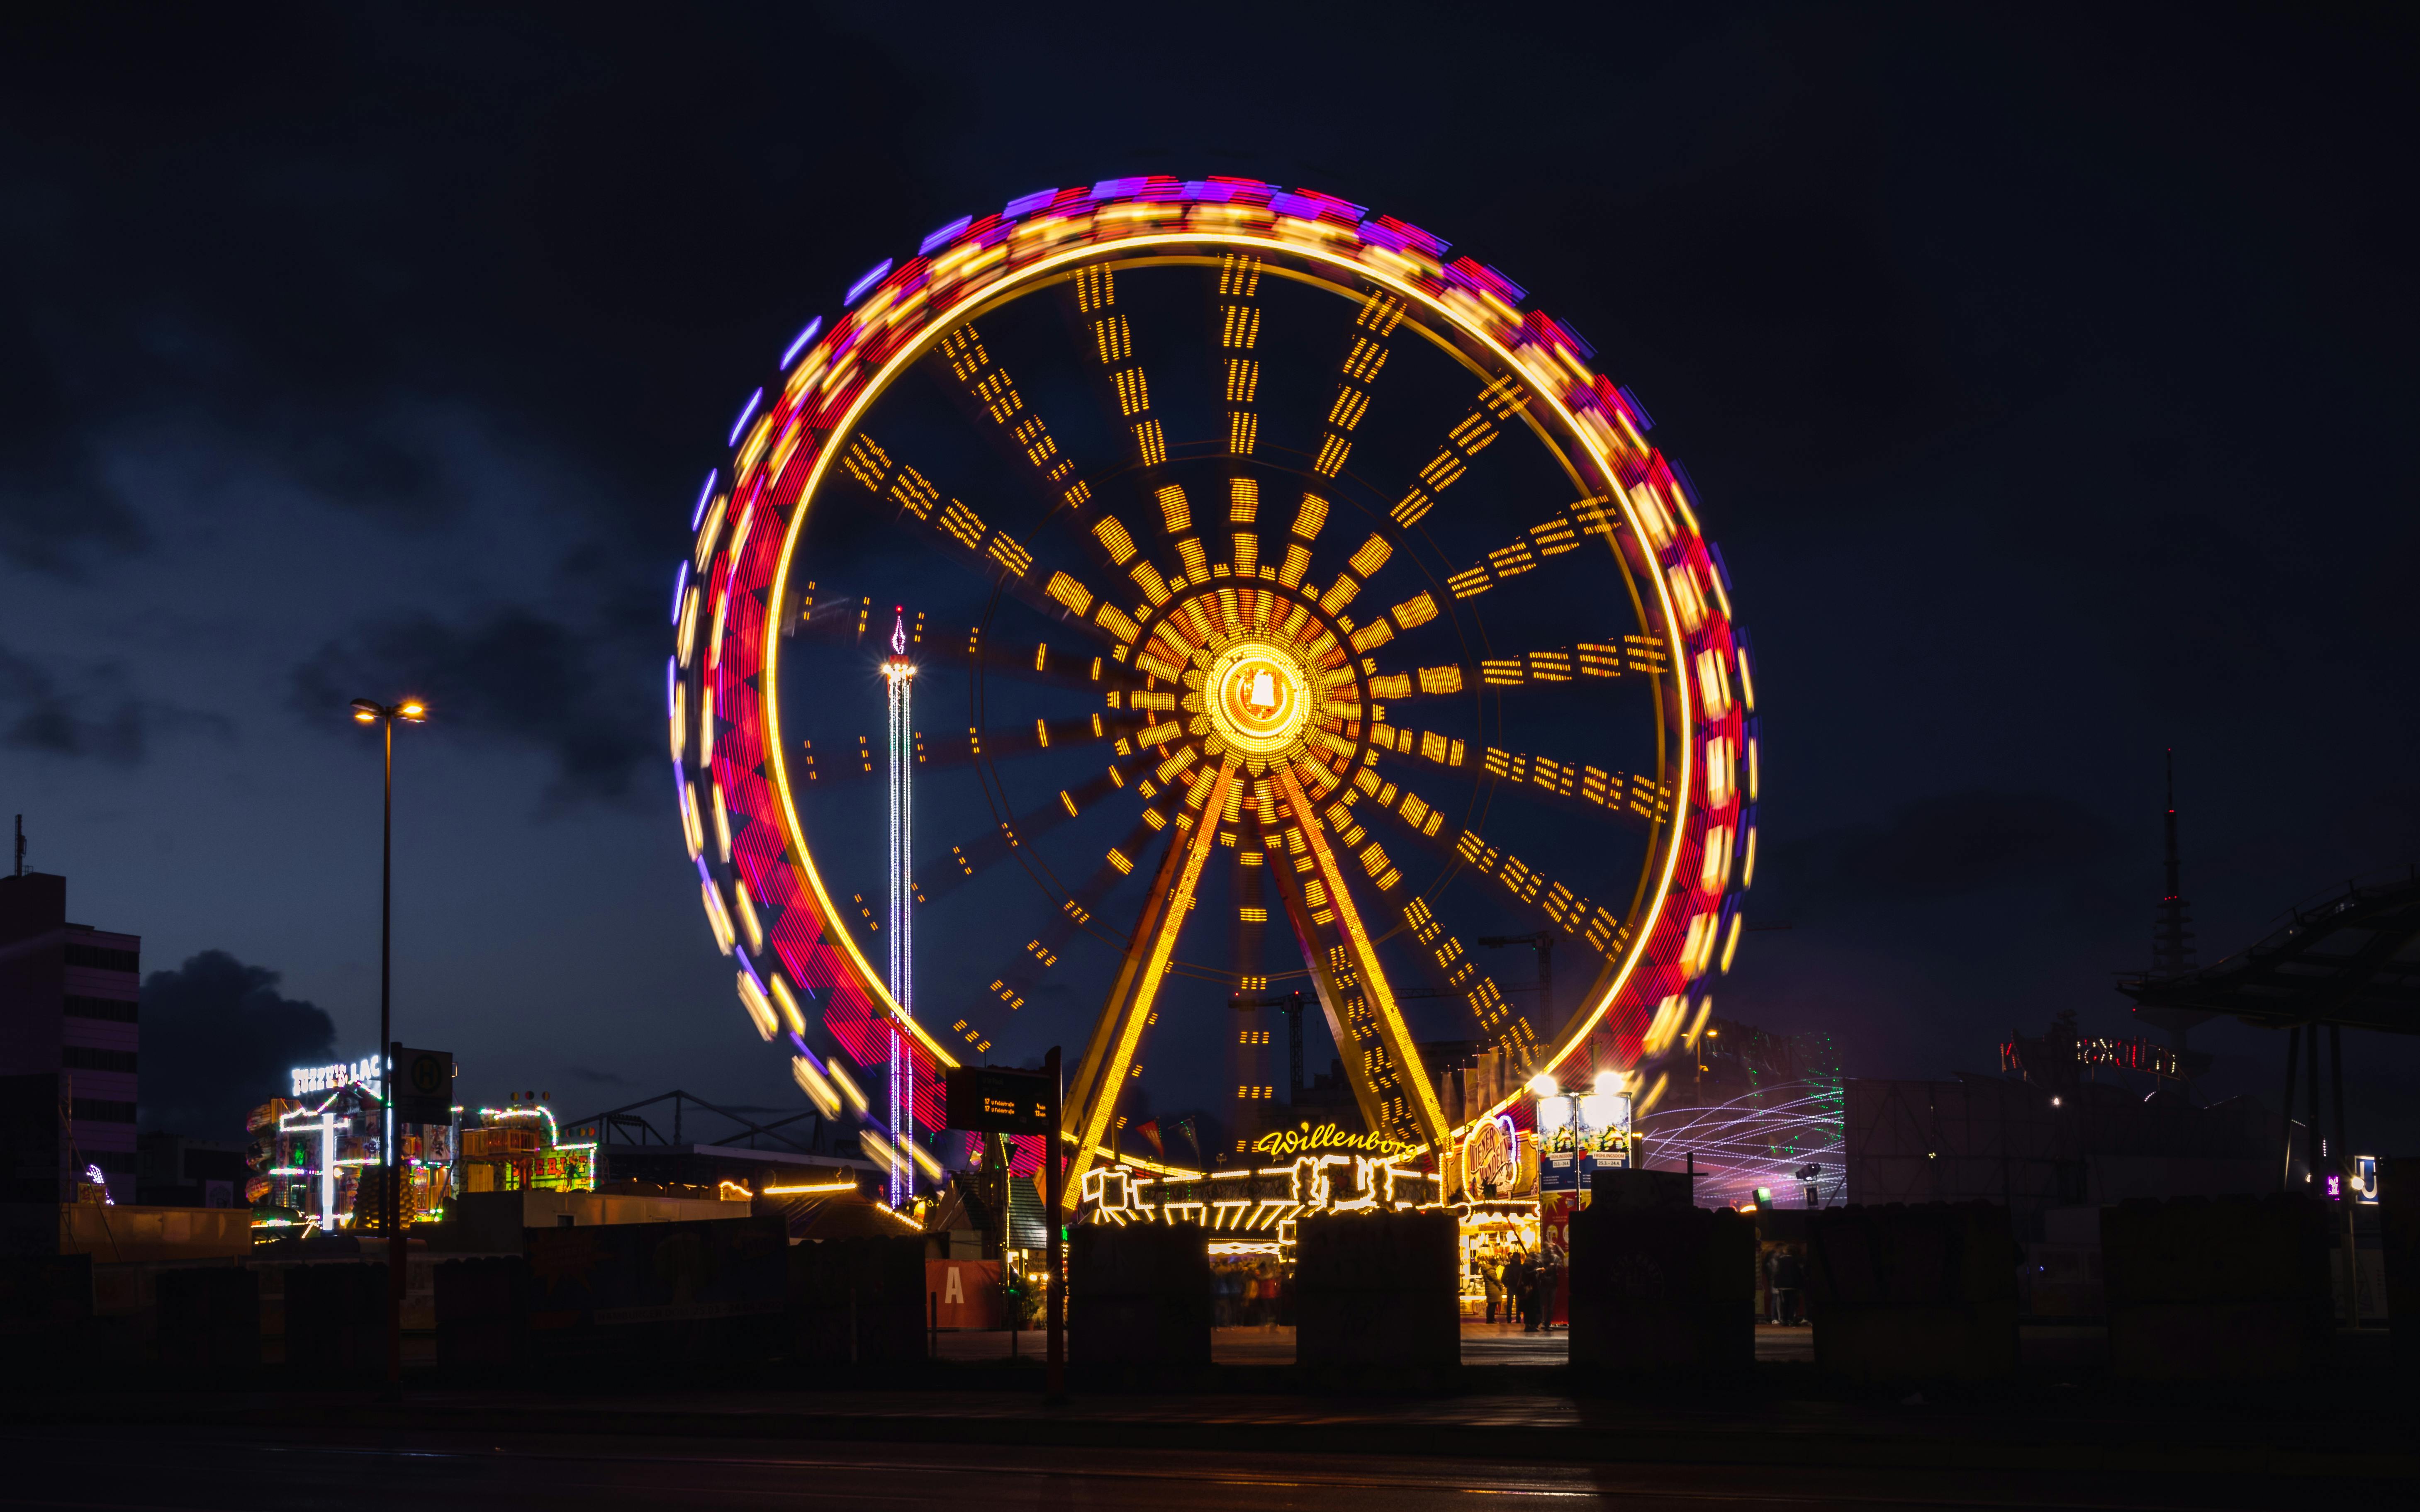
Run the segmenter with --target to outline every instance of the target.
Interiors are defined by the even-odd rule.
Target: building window
[[[70,944],[64,947],[66,964],[132,973],[140,972],[138,952]]]
[[[62,1048],[62,1065],[70,1069],[118,1072],[132,1073],[137,1072],[137,1052],[101,1049],[91,1047],[69,1045]]]
[[[136,1104],[132,1103],[80,1097],[73,1099],[71,1115],[78,1121],[133,1124],[136,1120]]]
[[[69,995],[65,999],[63,1011],[69,1016],[125,1023],[138,1023],[138,1006],[135,1002]]]

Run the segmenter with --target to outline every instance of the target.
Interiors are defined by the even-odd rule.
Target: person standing
[[[1794,1325],[1801,1320],[1804,1285],[1803,1265],[1793,1247],[1784,1246],[1775,1258],[1774,1276],[1777,1320]]]
[[[1491,1247],[1481,1253],[1479,1258],[1480,1276],[1485,1295],[1485,1320],[1492,1325],[1497,1321],[1497,1315],[1505,1301],[1502,1259],[1499,1253]]]

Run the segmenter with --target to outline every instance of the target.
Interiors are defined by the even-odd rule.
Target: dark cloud
[[[198,1138],[240,1139],[247,1111],[286,1088],[289,1068],[332,1060],[334,1028],[329,1014],[309,1001],[286,998],[275,990],[282,978],[279,972],[243,964],[224,950],[209,950],[188,958],[178,969],[150,973],[141,990],[141,1126],[163,1129]]]
[[[132,690],[125,669],[112,662],[64,674],[0,645],[0,748],[55,756],[132,764],[145,760],[154,734],[174,728],[206,728],[224,733],[230,727],[222,717],[189,711],[141,697]]]
[[[644,717],[650,706],[627,671],[634,658],[616,656],[601,669],[598,639],[526,609],[509,608],[458,625],[423,615],[396,619],[327,644],[292,672],[292,702],[299,713],[322,723],[358,696],[388,700],[409,694],[427,701],[433,722],[471,739],[539,751],[554,765],[548,797],[555,803],[630,797],[637,764],[652,747],[652,724]]]
[[[327,503],[420,524],[453,518],[466,489],[426,412],[453,408],[621,481],[583,499],[596,520],[655,544],[678,537],[677,513],[654,507],[703,470],[700,448],[781,339],[925,219],[913,150],[950,115],[922,116],[915,76],[804,8],[702,12],[676,26],[647,6],[358,8],[272,4],[221,23],[106,4],[0,21],[0,121],[9,292],[0,296],[0,554],[54,571],[96,551],[139,546],[141,522],[95,459],[129,434],[174,422]],[[724,374],[720,382],[665,395],[665,372]]]
[[[1978,792],[1922,798],[1902,807],[1879,823],[1852,826],[1776,845],[1759,883],[1812,912],[1836,906],[1954,898],[2010,887],[2026,887],[2056,890],[2093,881],[2120,853],[2120,839],[2110,822],[2071,799],[2047,794]]]

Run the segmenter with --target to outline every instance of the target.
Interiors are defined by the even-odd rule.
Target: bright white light
[[[1540,1072],[1528,1083],[1528,1089],[1534,1095],[1541,1098],[1550,1098],[1559,1095],[1559,1084],[1550,1072]]]

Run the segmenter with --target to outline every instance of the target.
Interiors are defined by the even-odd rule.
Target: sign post
[[[1045,1135],[1046,1209],[1047,1234],[1046,1248],[1046,1399],[1055,1403],[1065,1399],[1064,1315],[1065,1275],[1063,1260],[1064,1202],[1063,1159],[1058,1133],[1063,1112],[1062,1055],[1057,1045],[1045,1054],[1044,1073],[1049,1095],[1049,1132]]]
[[[396,1062],[395,1121],[398,1124],[451,1124],[454,1060],[450,1052],[404,1048],[399,1044],[392,1048]]]

